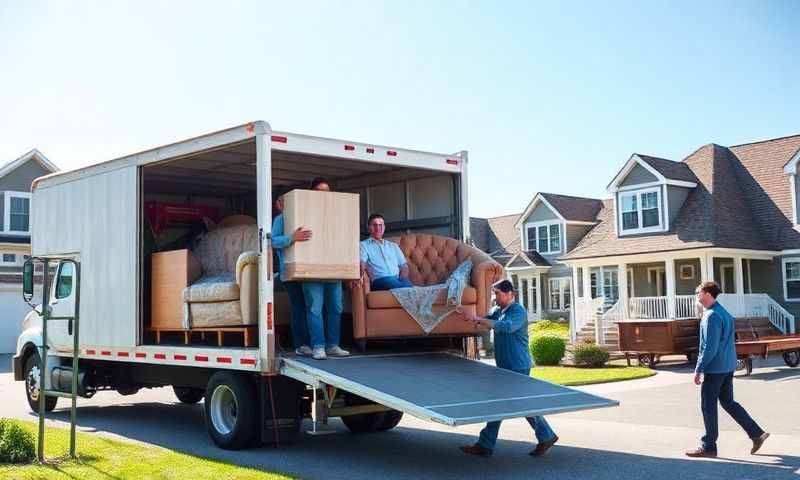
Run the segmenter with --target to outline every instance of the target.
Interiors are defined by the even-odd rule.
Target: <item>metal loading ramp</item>
[[[367,355],[333,358],[318,361],[307,357],[291,356],[282,359],[281,373],[314,386],[330,385],[422,419],[455,426],[505,419],[615,406],[619,402],[540,380],[446,353],[416,353],[410,354]]]

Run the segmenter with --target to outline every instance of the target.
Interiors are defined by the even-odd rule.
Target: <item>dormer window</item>
[[[647,189],[620,193],[620,201],[621,205],[620,212],[620,230],[621,234],[643,233],[662,230],[660,206],[660,188]]]
[[[555,254],[561,252],[561,235],[560,222],[539,223],[531,224],[526,225],[526,236],[527,250],[534,250],[541,254]]]

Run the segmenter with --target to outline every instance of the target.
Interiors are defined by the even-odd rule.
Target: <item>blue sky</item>
[[[606,185],[633,151],[678,160],[709,142],[730,145],[800,133],[800,50],[796,46],[800,1],[667,2],[332,2],[0,2],[0,163],[10,160],[36,146],[61,168],[70,169],[256,119],[268,120],[275,129],[448,153],[466,149],[470,152],[470,214],[490,216],[521,212],[537,191],[604,198]]]

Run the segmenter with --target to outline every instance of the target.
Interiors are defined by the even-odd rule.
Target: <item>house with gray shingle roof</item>
[[[701,147],[679,162],[640,154],[633,154],[606,187],[611,199],[604,200],[595,218],[595,223],[570,250],[556,259],[572,268],[574,332],[598,320],[605,329],[615,329],[613,321],[628,319],[666,318],[676,319],[696,317],[694,289],[701,281],[715,280],[724,292],[719,301],[737,317],[767,317],[777,329],[786,332],[794,330],[794,316],[800,314],[800,190],[795,179],[800,161],[800,135],[728,147],[712,144]]]

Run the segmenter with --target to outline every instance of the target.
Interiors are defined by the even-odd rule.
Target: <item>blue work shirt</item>
[[[501,368],[512,370],[529,370],[532,365],[529,351],[527,311],[518,302],[514,302],[502,311],[499,306],[494,308],[486,318],[494,321],[494,344],[496,365]]]
[[[735,371],[737,362],[735,346],[735,319],[719,303],[715,303],[704,312],[700,324],[698,357],[695,371],[710,374],[729,373]]]
[[[360,258],[361,262],[365,263],[370,277],[373,281],[377,279],[391,276],[395,277],[399,276],[400,268],[406,265],[407,261],[398,244],[388,240],[378,241],[371,237],[360,242]]]
[[[292,235],[284,235],[284,218],[282,214],[280,214],[274,218],[271,231],[272,245],[277,254],[279,267],[277,278],[281,280],[284,270],[284,249],[292,244]]]

